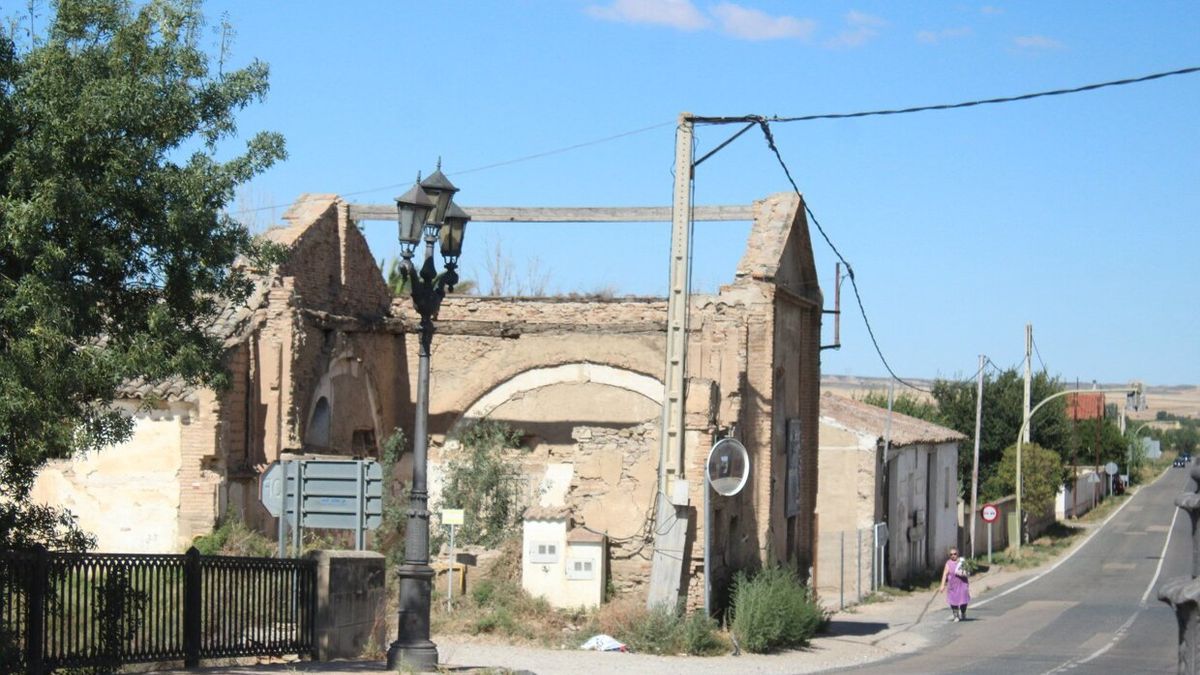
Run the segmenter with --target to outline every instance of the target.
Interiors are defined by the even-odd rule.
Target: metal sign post
[[[455,536],[456,526],[461,526],[464,522],[464,509],[442,509],[442,523],[449,527],[449,562],[448,571],[447,610],[451,612],[452,606],[455,564]]]
[[[992,526],[999,516],[999,509],[993,504],[989,503],[984,505],[981,510],[981,515],[983,519],[987,524],[988,534],[988,538],[987,553],[989,566],[992,562],[992,550],[993,546],[992,531]]]
[[[378,528],[382,520],[382,468],[373,460],[319,459],[290,459],[272,464],[262,476],[260,486],[260,500],[270,514],[278,519],[279,557],[285,557],[289,525],[292,536],[292,546],[296,556],[300,554],[303,528],[346,529],[355,531],[356,550],[364,550],[366,530]]]
[[[711,546],[712,506],[709,494],[710,489],[723,496],[732,496],[739,493],[747,481],[750,467],[748,453],[744,445],[736,439],[727,437],[717,441],[711,449],[705,466],[704,505],[704,573],[705,577],[704,596],[705,617],[711,617],[711,593],[712,581],[711,558]]]

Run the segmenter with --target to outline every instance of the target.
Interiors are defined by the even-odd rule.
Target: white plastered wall
[[[192,405],[176,402],[167,407],[139,411],[132,402],[117,402],[117,407],[134,418],[133,433],[126,442],[67,460],[53,460],[38,475],[31,497],[36,502],[66,508],[76,515],[81,529],[96,535],[98,552],[148,553],[178,553],[178,532],[180,497],[181,429],[195,412]]]

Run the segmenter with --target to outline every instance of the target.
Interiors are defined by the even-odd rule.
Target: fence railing
[[[818,536],[817,549],[818,554],[816,579],[818,596],[827,607],[842,609],[848,605],[862,602],[863,598],[883,584],[882,572],[886,539],[880,540],[878,526],[851,530],[820,532]]]
[[[62,553],[42,550],[0,552],[0,672],[43,673],[66,667],[116,667],[123,663],[182,661],[191,668],[203,658],[257,655],[310,654],[314,648],[316,561],[214,556],[203,556],[194,548],[183,555],[104,554]]]

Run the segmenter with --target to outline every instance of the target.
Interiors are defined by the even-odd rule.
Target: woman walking
[[[947,602],[951,609],[953,615],[952,620],[957,622],[966,618],[966,610],[970,600],[968,576],[956,548],[950,548],[949,557],[944,566],[940,590],[946,592]]]

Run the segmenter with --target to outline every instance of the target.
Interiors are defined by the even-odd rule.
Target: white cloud
[[[686,31],[693,31],[707,28],[711,22],[688,0],[614,0],[609,6],[593,5],[585,8],[585,12],[591,16],[604,20],[628,23],[662,25]]]
[[[817,24],[813,19],[804,19],[791,16],[772,16],[758,10],[744,7],[733,3],[725,2],[716,6],[711,10],[724,32],[736,38],[755,41],[785,39],[797,39],[806,40],[810,38]]]
[[[1063,43],[1052,38],[1040,35],[1031,35],[1027,36],[1019,36],[1014,38],[1014,43],[1018,48],[1032,50],[1047,50],[1060,49],[1064,47]]]
[[[985,5],[980,8],[980,13],[987,15],[999,15],[1004,13],[1004,9],[994,6],[989,5]]]
[[[886,21],[879,17],[854,10],[850,10],[845,17],[847,27],[834,37],[825,42],[825,46],[832,48],[855,47],[861,46],[878,35],[880,28],[886,25]]]
[[[926,44],[937,44],[943,41],[967,37],[973,35],[973,29],[967,26],[942,29],[940,30],[922,30],[916,33],[916,40],[921,43]]]

